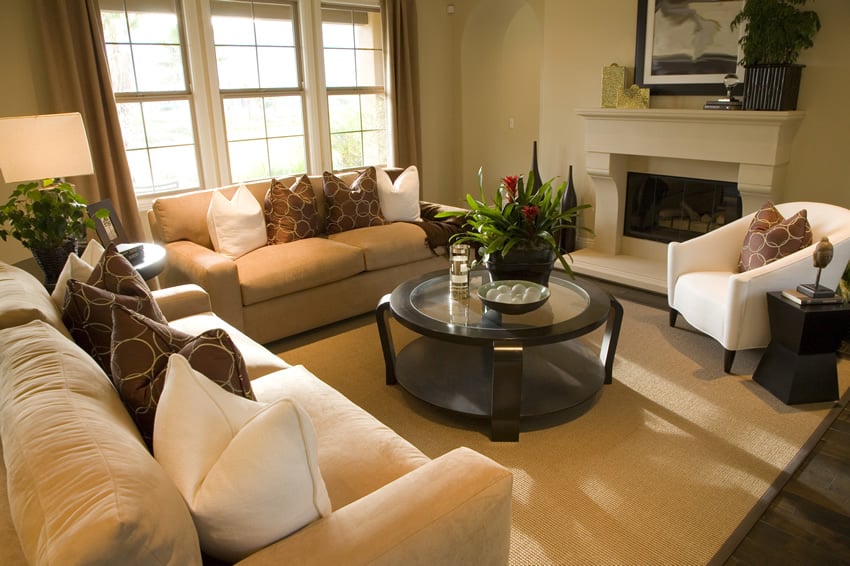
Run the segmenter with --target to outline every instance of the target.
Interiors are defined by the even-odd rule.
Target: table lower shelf
[[[486,417],[492,416],[493,380],[493,348],[461,345],[422,336],[405,347],[397,354],[395,372],[398,383],[414,396],[436,406],[464,414]],[[578,339],[549,345],[524,347],[522,358],[520,417],[541,416],[573,407],[591,399],[603,387],[605,376],[605,368],[593,348]]]

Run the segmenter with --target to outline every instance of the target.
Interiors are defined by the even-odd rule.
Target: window
[[[133,183],[137,194],[154,193],[165,190],[199,186],[198,163],[191,94],[187,85],[179,14],[175,0],[101,0],[103,29],[112,83]]]
[[[101,12],[111,76],[136,194],[140,196],[255,179],[324,170],[339,170],[387,162],[387,125],[381,9],[362,6],[373,2],[360,0],[355,8],[344,1],[319,5],[319,0],[101,0]],[[322,20],[313,25],[313,7]],[[304,33],[316,27],[321,33]]]
[[[354,10],[335,7],[325,7],[322,11],[323,48],[333,168],[344,169],[371,163],[385,163],[387,155],[386,99],[384,89],[381,11]]]

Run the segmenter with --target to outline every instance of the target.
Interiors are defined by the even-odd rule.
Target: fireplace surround
[[[590,179],[594,205],[594,237],[580,241],[581,248],[572,253],[573,268],[576,272],[666,294],[666,243],[623,235],[628,172],[700,178],[738,184],[742,216],[757,210],[766,199],[781,203],[785,169],[789,160],[793,138],[805,113],[801,111],[786,112],[724,111],[666,109],[578,109],[585,122],[585,166]]]

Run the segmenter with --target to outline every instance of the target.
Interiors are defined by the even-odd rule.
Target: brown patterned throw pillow
[[[169,356],[177,352],[185,357],[193,368],[228,391],[251,400],[255,400],[243,357],[224,329],[212,329],[195,336],[179,331],[120,305],[114,305],[112,309],[112,339],[111,378],[120,396],[149,447],[152,447],[154,419],[158,400],[162,392]]]
[[[150,296],[121,295],[72,279],[68,281],[62,319],[74,340],[79,346],[93,357],[109,376],[110,372],[112,320],[111,308],[113,304],[119,304],[150,317],[165,322],[160,310]]]
[[[332,234],[363,227],[383,225],[385,222],[381,212],[377,186],[376,171],[374,167],[368,167],[354,181],[350,187],[334,175],[328,172],[323,172],[323,188],[328,207],[328,214],[327,233]]]
[[[165,320],[158,306],[152,297],[149,287],[143,278],[134,267],[117,249],[116,244],[109,244],[94,267],[86,283],[92,286],[120,295],[129,295],[150,299],[151,307],[156,312],[156,318]]]
[[[316,197],[308,177],[304,174],[292,187],[284,180],[277,180],[273,179],[270,187],[265,196],[264,209],[268,240],[269,245],[285,243],[301,239],[313,237],[321,233],[321,219],[319,215]]]
[[[802,209],[786,220],[775,207],[772,202],[768,201],[757,211],[751,222],[744,240],[738,266],[739,272],[743,272],[763,266],[802,249],[812,244],[812,234],[810,225],[807,219],[807,211]]]

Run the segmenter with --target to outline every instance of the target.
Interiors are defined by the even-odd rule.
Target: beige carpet
[[[762,351],[739,352],[731,375],[722,373],[720,345],[695,331],[667,327],[667,312],[624,301],[625,315],[614,371],[614,384],[605,387],[592,409],[570,419],[523,427],[519,443],[494,443],[489,440],[487,423],[449,414],[416,400],[399,388],[384,386],[384,368],[377,331],[371,317],[362,317],[271,345],[288,363],[302,364],[434,458],[460,445],[472,447],[508,467],[514,475],[511,564],[703,564],[724,559],[790,471],[799,464],[810,442],[838,404],[824,403],[787,407],[750,379]],[[839,367],[841,393],[850,386],[850,363],[842,361]],[[394,324],[397,348],[416,335]],[[601,331],[586,338],[597,345]]]

